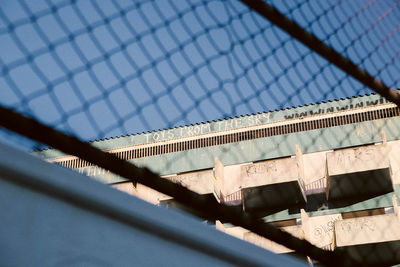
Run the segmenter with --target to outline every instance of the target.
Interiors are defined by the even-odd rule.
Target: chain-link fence
[[[138,166],[146,166],[165,178],[177,182],[202,195],[207,203],[217,200],[232,207],[235,216],[250,216],[255,220],[253,229],[258,235],[226,223],[234,216],[226,216],[217,208],[209,216],[219,229],[278,252],[291,252],[259,236],[266,233],[261,226],[268,222],[321,248],[370,264],[394,264],[400,261],[396,248],[400,239],[396,196],[398,182],[399,112],[395,105],[371,93],[370,88],[377,91],[397,104],[398,94],[386,89],[399,87],[399,1],[121,1],[20,1],[2,1],[0,8],[0,104],[84,141],[94,141],[92,144]],[[44,137],[39,125],[7,127],[3,121],[3,127],[19,132],[18,136],[4,129],[0,133],[1,140],[29,150],[53,146],[67,154],[48,149],[37,153],[49,160],[77,170],[120,188],[125,189],[127,173],[119,172],[111,158],[109,164],[80,152],[79,145],[64,141],[64,145],[55,146],[61,140]],[[132,193],[159,204],[178,206],[188,202],[188,196],[181,197],[143,180],[132,185]],[[286,237],[279,239],[303,256],[318,254],[304,242],[297,246],[283,241]],[[201,205],[195,201],[184,208],[192,212]],[[152,193],[150,186],[168,195]],[[319,259],[329,259],[331,254],[324,254]],[[239,220],[238,225],[249,226]]]

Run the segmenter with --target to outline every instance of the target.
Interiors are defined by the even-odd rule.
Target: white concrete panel
[[[364,171],[380,169],[389,168],[389,151],[387,145],[370,145],[368,146],[364,146],[339,150],[327,153],[327,159],[328,175],[337,175]]]
[[[236,226],[234,227],[228,227],[224,228],[223,232],[224,232],[230,235],[240,239],[243,240],[244,238],[245,233],[247,233],[250,231],[246,229],[241,227],[236,227]]]
[[[242,182],[241,171],[241,167],[244,165],[232,165],[230,166],[225,166],[224,169],[224,185],[223,192],[225,196],[236,192],[243,188],[244,186]]]
[[[399,219],[396,214],[383,214],[385,215],[380,215],[356,218],[347,219],[335,222],[336,243],[338,247],[382,242],[387,242],[400,240],[400,224]]]
[[[204,171],[200,171],[181,174],[174,176],[164,177],[176,183],[178,183],[195,192],[199,194],[209,194],[213,192],[213,171],[211,170],[208,170]]]
[[[294,181],[298,181],[299,174],[296,159],[295,157],[291,158],[286,158],[261,162],[254,163],[250,164],[242,165],[240,171],[240,177],[241,179],[239,183],[245,188],[258,186],[272,184],[288,182]]]
[[[392,172],[392,178],[393,184],[400,184],[400,140],[395,140],[397,141],[392,141],[387,143],[388,148],[389,146],[390,164]]]
[[[222,197],[221,194],[224,194],[224,166],[221,161],[217,158],[214,158],[214,167],[213,186],[213,192],[218,202],[220,202]]]
[[[336,221],[342,220],[341,214],[337,214],[320,216],[309,217],[302,209],[301,213],[302,217],[302,225],[305,237],[309,242],[319,247],[326,247],[332,244],[334,240],[334,225]]]
[[[219,230],[237,238],[241,239],[275,253],[288,253],[293,251],[277,243],[256,234],[251,232],[248,230],[241,227],[226,227],[218,221],[216,223],[216,228]],[[280,229],[289,233],[298,238],[303,238],[303,233],[301,225],[294,225],[296,226],[291,226],[280,228]]]
[[[132,182],[121,182],[123,183],[112,184],[111,187],[116,189],[122,192],[126,193],[130,195],[136,195],[137,193],[137,191],[135,187]]]
[[[326,151],[323,152],[311,153],[303,155],[304,168],[304,177],[305,183],[306,185],[314,182],[319,180],[323,178],[325,178],[326,166]]]
[[[251,232],[246,232],[243,236],[244,240],[261,247],[279,254],[293,252],[293,250],[287,248],[281,245],[263,237],[258,235]],[[302,238],[303,234],[302,228],[299,224],[295,226],[290,226],[281,228],[281,230],[285,231],[296,237],[301,238]]]
[[[153,189],[148,187],[141,184],[137,184],[136,190],[137,192],[136,196],[143,200],[156,205],[160,204],[160,201],[171,199],[173,199],[171,197],[161,193]]]

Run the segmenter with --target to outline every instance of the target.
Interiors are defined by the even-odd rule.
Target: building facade
[[[330,250],[347,250],[355,259],[375,263],[400,264],[400,218],[397,200],[400,182],[400,109],[376,94],[357,97],[250,115],[157,131],[91,142],[95,146],[140,166],[146,166],[166,178],[180,183],[197,193],[215,197],[218,201],[250,212],[300,238],[304,238],[319,247]],[[173,199],[140,184],[135,184],[72,156],[65,155],[55,150],[46,150],[36,153],[48,160],[76,170],[121,190],[155,204],[176,205]],[[288,249],[241,228],[216,221],[215,226],[220,230],[278,253],[292,253]]]

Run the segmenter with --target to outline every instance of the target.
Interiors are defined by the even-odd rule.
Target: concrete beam
[[[281,245],[263,237],[249,231],[241,227],[225,227],[220,221],[216,221],[216,229],[217,229],[230,235],[258,246],[270,251],[280,254],[285,253],[290,253],[294,251]],[[280,228],[280,229],[289,233],[299,238],[302,238],[303,233],[301,225],[295,225],[293,226],[289,226]]]
[[[385,215],[380,215],[356,218],[347,219],[335,222],[336,243],[338,247],[351,246],[372,243],[378,243],[395,241],[400,240],[400,222],[398,216],[395,214],[383,214]]]
[[[153,189],[148,187],[141,184],[137,184],[136,191],[137,189],[137,197],[150,203],[157,205],[159,205],[161,201],[172,199],[171,197],[161,193]]]
[[[121,182],[123,183],[112,184],[111,187],[118,190],[128,194],[131,195],[137,195],[137,190],[135,185],[131,182]]]
[[[389,158],[390,153],[386,145],[372,145],[339,150],[327,153],[327,198],[330,200],[336,200],[366,196],[374,196],[387,193],[393,191],[392,177]]]
[[[319,216],[314,216],[312,217],[308,216],[306,212],[302,209],[301,212],[302,224],[302,228],[304,232],[305,236],[304,236],[306,240],[315,245],[322,248],[334,248],[334,222],[342,220],[341,214],[335,214]]]

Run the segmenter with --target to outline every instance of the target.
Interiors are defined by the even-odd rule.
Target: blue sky
[[[0,104],[16,109],[45,123],[86,140],[129,134],[259,112],[368,93],[370,91],[237,1],[128,1],[118,0],[108,1],[2,0],[0,6]],[[289,17],[393,88],[399,87],[400,20],[399,1],[362,1],[289,1],[267,1]],[[1,138],[30,149],[33,145],[2,131]]]

